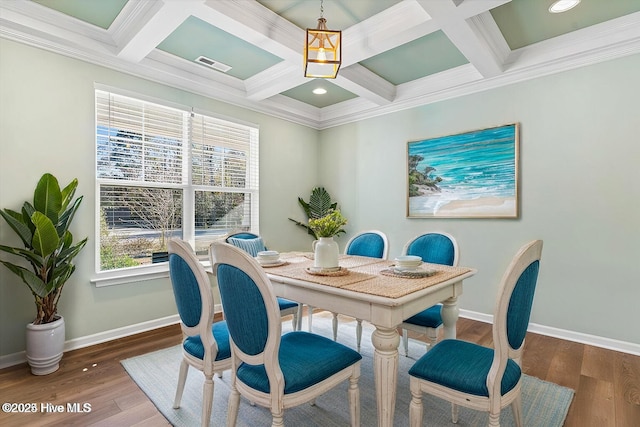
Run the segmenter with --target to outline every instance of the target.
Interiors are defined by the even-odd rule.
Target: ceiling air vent
[[[211,59],[204,56],[200,56],[194,61],[203,64],[209,67],[214,69],[225,73],[231,69],[232,67],[223,63]]]

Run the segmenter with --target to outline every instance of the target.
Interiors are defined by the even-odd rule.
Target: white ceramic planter
[[[314,241],[312,246],[314,251],[314,267],[319,268],[335,268],[339,266],[338,263],[339,249],[337,244],[333,239],[333,237],[320,237],[319,240]]]
[[[46,375],[56,371],[59,367],[59,363],[63,355],[64,344],[65,340],[65,324],[64,319],[61,315],[58,320],[45,324],[35,325],[31,323],[26,326],[26,356],[33,375]]]

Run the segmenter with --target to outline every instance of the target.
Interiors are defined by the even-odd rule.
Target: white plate
[[[287,261],[281,260],[276,261],[278,262],[260,263],[260,264],[263,268],[280,267],[278,266],[286,265],[287,263]]]
[[[282,262],[282,260],[278,258],[279,259],[271,260],[265,260],[257,258],[258,262],[258,263],[262,265],[268,265],[280,263]]]

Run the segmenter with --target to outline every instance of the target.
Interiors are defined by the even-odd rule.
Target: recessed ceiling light
[[[549,7],[549,12],[554,13],[561,13],[569,10],[573,8],[579,4],[581,0],[557,0],[552,3]]]
[[[327,93],[326,89],[320,87],[318,88],[314,88],[312,92],[317,95],[327,94],[325,93]]]

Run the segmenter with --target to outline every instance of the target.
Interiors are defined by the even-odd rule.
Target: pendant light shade
[[[304,73],[305,77],[318,78],[335,78],[341,65],[341,31],[328,30],[326,26],[326,20],[322,15],[322,5],[321,7],[321,16],[318,20],[318,25],[316,29],[307,29],[304,53]]]

